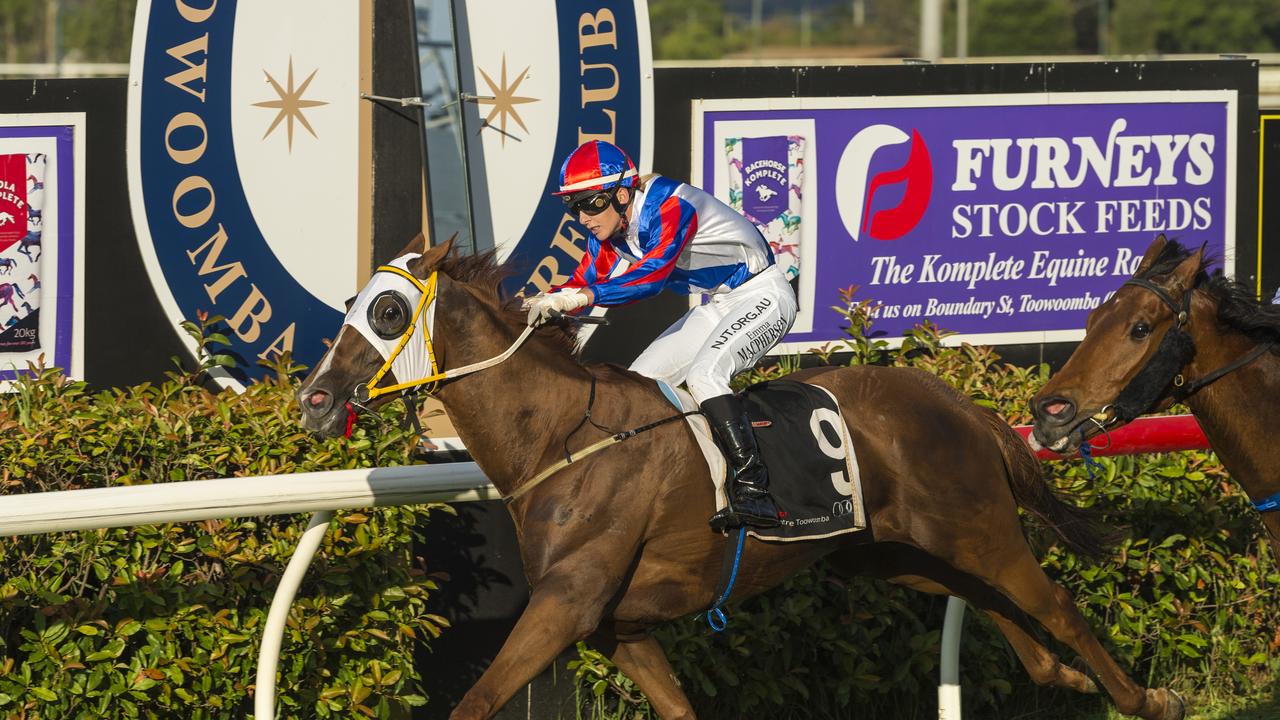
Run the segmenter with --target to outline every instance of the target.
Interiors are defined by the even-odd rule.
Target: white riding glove
[[[524,301],[523,308],[529,311],[527,325],[541,324],[551,317],[553,312],[566,314],[588,305],[588,298],[585,294],[575,289],[571,289],[537,295]]]

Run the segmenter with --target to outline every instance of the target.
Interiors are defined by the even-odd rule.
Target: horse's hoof
[[[1166,697],[1165,712],[1161,720],[1183,720],[1185,713],[1185,704],[1180,695],[1171,689],[1165,688]]]

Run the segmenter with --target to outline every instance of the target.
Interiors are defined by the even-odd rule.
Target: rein
[[[429,366],[429,374],[417,379],[381,387],[377,385],[391,369],[396,359],[409,343],[424,314],[429,311],[436,298],[438,271],[433,271],[425,283],[407,270],[393,265],[381,265],[374,271],[390,273],[405,279],[420,291],[421,295],[406,328],[380,367],[366,383],[357,385],[345,406],[348,413],[344,435],[349,438],[355,426],[357,410],[366,410],[366,403],[377,397],[401,391],[405,404],[406,425],[411,424],[422,434],[416,411],[418,387],[432,385],[423,394],[430,395],[437,391],[441,383],[475,373],[505,362],[519,349],[537,328],[529,324],[505,351],[494,357],[457,368],[441,371],[438,366],[429,323],[421,322]],[[605,432],[613,432],[591,419],[591,411],[595,401],[597,378],[592,374],[587,408],[582,419],[564,440],[565,458],[539,473],[503,499],[508,505],[527,493],[556,472],[602,449],[663,425],[696,414],[701,411],[682,412],[626,431],[618,432],[581,450],[575,455],[568,450],[568,441],[586,422]],[[602,318],[571,318],[579,322],[608,323]]]
[[[568,440],[588,421],[595,427],[606,432],[613,432],[591,419],[591,410],[595,400],[597,379],[592,375],[587,407],[582,419],[566,437],[564,442],[565,458],[545,469],[503,498],[504,503],[510,504],[529,492],[552,475],[596,452],[671,422],[683,419],[692,415],[701,414],[699,410],[683,412],[628,430],[616,433],[581,450],[575,455],[568,450]]]
[[[423,293],[411,320],[395,348],[388,356],[380,368],[367,383],[356,387],[354,400],[361,404],[385,394],[419,387],[457,378],[480,371],[501,363],[511,357],[532,333],[536,327],[528,325],[517,339],[502,353],[494,357],[458,368],[443,371],[439,371],[429,328],[424,327],[424,342],[427,348],[430,365],[430,374],[419,379],[377,388],[378,383],[392,367],[394,361],[412,336],[423,311],[434,302],[437,282],[437,272],[433,272],[425,284],[410,272],[394,266],[382,265],[374,272],[390,272],[410,281]],[[437,388],[430,388],[426,394],[432,394]]]
[[[417,417],[417,390],[424,385],[432,385],[423,394],[432,395],[442,382],[474,373],[502,363],[513,355],[536,329],[530,324],[504,352],[494,357],[458,368],[440,371],[431,337],[431,330],[428,323],[421,323],[429,367],[428,375],[417,379],[382,387],[377,385],[389,371],[414,334],[424,313],[428,312],[436,297],[438,272],[433,271],[425,282],[405,269],[391,265],[381,265],[374,272],[387,272],[405,279],[421,292],[421,296],[407,325],[396,345],[367,383],[357,385],[346,405],[348,414],[344,436],[349,438],[354,429],[357,410],[367,410],[366,404],[379,396],[402,391],[405,407],[405,424],[413,426],[421,435],[421,424]]]

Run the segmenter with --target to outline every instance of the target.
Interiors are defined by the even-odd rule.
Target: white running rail
[[[453,463],[274,475],[0,496],[0,537],[177,522],[308,512],[315,513],[286,569],[272,601],[259,655],[254,716],[259,720],[274,720],[276,670],[288,612],[308,566],[320,545],[335,510],[439,502],[463,502],[501,498],[474,462]],[[963,621],[964,602],[950,598],[943,632],[939,700],[939,720],[961,720],[958,669],[960,627]]]

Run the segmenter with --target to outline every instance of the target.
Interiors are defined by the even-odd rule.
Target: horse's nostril
[[[321,389],[317,389],[306,393],[301,398],[304,408],[309,411],[322,414],[331,408],[333,400],[331,395],[327,392]]]
[[[1061,421],[1067,421],[1073,418],[1075,413],[1074,403],[1062,397],[1051,397],[1043,400],[1039,403],[1039,413],[1040,417]]]

